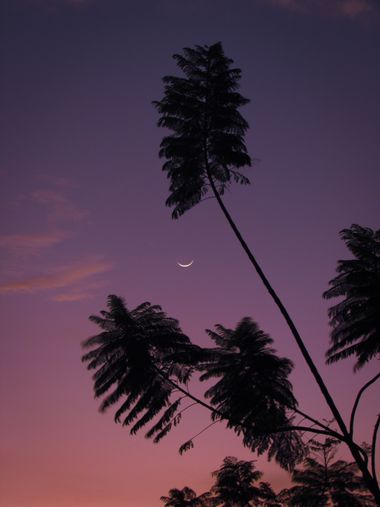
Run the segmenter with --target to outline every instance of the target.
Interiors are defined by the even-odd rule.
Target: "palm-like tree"
[[[231,68],[233,61],[225,57],[221,43],[208,46],[197,46],[193,48],[184,48],[183,55],[177,54],[173,56],[185,77],[166,76],[163,80],[165,85],[165,94],[163,100],[153,102],[160,114],[159,125],[175,132],[163,138],[161,145],[160,156],[166,158],[163,169],[171,180],[170,191],[166,204],[174,207],[172,218],[177,218],[197,203],[211,190],[216,189],[221,195],[232,180],[246,185],[250,181],[237,169],[252,164],[244,142],[244,135],[249,125],[237,109],[250,102],[237,92],[241,69]]]
[[[315,457],[308,457],[304,460],[303,469],[295,469],[292,475],[292,481],[299,484],[288,490],[289,500],[289,505],[295,507],[362,507],[375,505],[368,492],[364,488],[362,479],[358,475],[358,469],[356,464],[340,460],[334,461],[337,442],[331,439],[327,439],[324,443],[313,441],[312,449]]]
[[[198,496],[195,491],[188,487],[185,487],[181,490],[174,488],[169,491],[169,496],[163,496],[160,498],[163,503],[164,501],[164,507],[205,507],[210,504],[208,504],[209,494],[208,492]]]
[[[170,354],[191,349],[190,339],[183,334],[176,320],[166,316],[159,306],[155,306],[145,302],[129,312],[121,298],[111,295],[108,299],[109,311],[102,311],[100,316],[93,315],[89,318],[103,329],[101,333],[83,342],[83,347],[92,349],[82,357],[89,370],[96,370],[93,376],[95,397],[105,396],[99,408],[102,412],[114,404],[121,403],[115,414],[115,421],[131,427],[130,432],[134,434],[161,412],[161,417],[147,433],[147,437],[154,437],[154,441],[159,441],[177,421],[176,414],[183,398],[178,395],[177,385],[186,384],[192,372],[192,367],[170,359]]]
[[[212,497],[212,503],[215,507],[219,506],[228,507],[251,507],[261,505],[263,500],[267,498],[274,492],[269,484],[260,482],[257,486],[256,483],[260,480],[263,474],[254,468],[254,461],[241,461],[234,457],[226,457],[223,462],[220,468],[212,473],[215,478],[215,483],[211,489]]]
[[[218,324],[215,331],[206,330],[216,344],[216,348],[205,351],[205,359],[199,368],[204,371],[199,380],[203,381],[218,377],[216,384],[209,388],[204,395],[218,411],[213,415],[216,419],[221,412],[227,421],[227,426],[234,429],[238,434],[243,433],[243,444],[261,453],[269,449],[269,456],[273,456],[285,468],[291,467],[304,456],[302,443],[297,431],[278,431],[282,428],[286,429],[293,424],[289,412],[294,410],[297,405],[288,376],[292,369],[292,362],[288,359],[278,357],[270,346],[273,340],[259,328],[257,324],[249,318],[243,318],[235,329],[228,329]]]
[[[331,335],[331,341],[332,345],[327,352],[327,362],[332,363],[350,356],[356,356],[357,360],[355,369],[360,368],[373,357],[380,354],[380,230],[376,231],[354,224],[348,229],[342,230],[340,235],[355,258],[348,260],[339,260],[337,268],[337,276],[329,282],[331,288],[324,293],[324,298],[344,297],[341,301],[329,309],[330,324],[332,328]]]
[[[173,55],[184,77],[167,76],[163,79],[165,88],[163,100],[154,102],[160,116],[158,124],[174,132],[162,139],[160,155],[166,159],[163,168],[170,180],[170,194],[166,204],[174,207],[172,215],[175,219],[196,204],[211,190],[239,242],[260,278],[285,320],[338,425],[342,438],[347,444],[365,479],[368,486],[380,505],[380,492],[378,484],[369,472],[366,462],[355,444],[335,403],[308,351],[298,330],[286,308],[270,283],[263,270],[245,241],[227,209],[221,197],[225,189],[232,181],[248,184],[248,179],[240,173],[240,168],[250,165],[251,161],[245,145],[244,138],[248,125],[237,109],[249,101],[238,93],[241,70],[231,67],[232,60],[226,58],[221,43],[209,46],[196,46],[192,48],[185,48],[182,55]]]
[[[153,426],[147,431],[146,436],[157,442],[179,423],[183,411],[192,405],[182,406],[183,399],[190,400],[209,409],[214,420],[226,420],[228,426],[243,436],[243,444],[261,453],[267,450],[284,468],[290,468],[303,457],[303,446],[287,412],[294,409],[297,403],[292,392],[292,387],[287,378],[293,366],[289,359],[279,358],[269,346],[272,342],[271,338],[263,333],[250,318],[243,319],[234,331],[217,325],[217,331],[207,331],[217,344],[215,349],[203,349],[193,345],[182,332],[177,321],[166,316],[159,306],[145,303],[130,311],[126,307],[124,301],[116,296],[108,296],[108,311],[102,311],[100,316],[91,315],[90,319],[102,328],[102,332],[86,340],[82,346],[92,349],[82,357],[89,370],[96,370],[93,376],[95,397],[104,397],[100,407],[101,413],[114,405],[119,404],[115,414],[115,421],[131,427],[130,432],[134,434],[155,419]],[[211,399],[211,405],[192,395],[186,385],[195,368],[202,371],[201,380],[219,377],[219,381],[204,394]],[[181,447],[181,452],[193,446],[191,439]]]

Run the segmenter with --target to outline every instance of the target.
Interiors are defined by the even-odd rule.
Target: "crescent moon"
[[[177,265],[183,268],[187,268],[189,267],[193,264],[194,260],[191,260],[189,263],[185,264],[183,264],[179,262],[177,262]]]

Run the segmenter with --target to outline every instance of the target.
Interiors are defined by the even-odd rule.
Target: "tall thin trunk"
[[[283,303],[271,285],[257,261],[238,229],[221,198],[210,173],[207,155],[205,157],[206,169],[210,184],[214,194],[223,213],[242,247],[259,276],[264,285],[282,314],[306,362],[318,385],[333,415],[358,466],[362,473],[364,481],[374,497],[380,507],[380,490],[377,483],[370,473],[361,455],[352,439],[340,413],[308,351],[295,325]]]

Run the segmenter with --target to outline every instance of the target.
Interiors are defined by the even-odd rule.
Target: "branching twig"
[[[294,412],[299,414],[300,415],[305,419],[307,419],[320,427],[330,432],[333,437],[339,440],[344,441],[344,437],[340,434],[330,428],[326,425],[317,420],[310,416],[304,413],[300,410],[298,409],[294,409]]]
[[[205,427],[199,432],[189,439],[189,441],[193,441],[196,438],[203,433],[212,426],[216,424],[222,420],[219,419],[215,421],[214,421]]]

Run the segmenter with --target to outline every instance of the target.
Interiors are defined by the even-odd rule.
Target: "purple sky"
[[[379,229],[380,35],[380,9],[376,0],[191,0],[130,1],[112,0],[3,0],[1,7],[1,49],[0,228],[1,394],[0,507],[155,507],[170,488],[188,485],[200,493],[211,486],[211,474],[227,455],[255,459],[232,434],[221,427],[211,429],[196,440],[194,449],[180,458],[177,447],[208,423],[209,415],[199,408],[193,411],[179,428],[157,446],[113,423],[112,412],[101,416],[92,397],[91,377],[80,361],[80,341],[98,331],[86,318],[104,308],[108,293],[124,296],[130,308],[147,300],[161,305],[196,343],[209,344],[204,330],[218,323],[232,327],[244,316],[252,316],[274,339],[278,351],[296,362],[292,380],[302,409],[320,418],[330,416],[280,316],[256,277],[213,200],[206,200],[174,223],[164,205],[169,186],[158,158],[158,147],[164,131],[156,127],[157,115],[150,102],[162,96],[161,76],[177,72],[171,55],[184,47],[222,41],[226,53],[243,72],[240,91],[252,101],[242,111],[251,126],[246,139],[250,155],[259,161],[246,172],[253,184],[248,187],[232,187],[224,200],[292,315],[346,418],[357,390],[379,368],[376,361],[354,375],[351,361],[326,367],[323,356],[328,346],[327,303],[320,297],[335,272],[336,261],[349,255],[337,233],[354,223]],[[378,391],[375,387],[366,395],[357,428],[358,441],[369,440],[378,406]],[[261,457],[257,465],[277,490],[287,484],[289,475]],[[175,264],[193,259],[193,266],[185,271]]]

